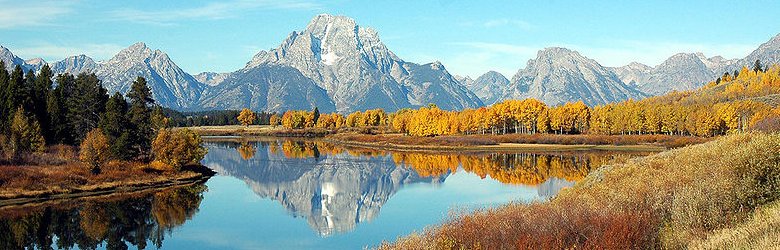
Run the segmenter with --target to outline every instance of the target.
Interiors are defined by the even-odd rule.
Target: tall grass
[[[689,248],[689,244],[702,241],[714,233],[745,222],[757,207],[778,200],[780,193],[780,135],[755,133],[726,136],[711,142],[665,152],[597,170],[572,188],[563,191],[554,199],[546,203],[526,204],[515,204],[475,213],[454,216],[443,224],[419,234],[400,239],[394,244],[385,243],[379,248],[422,249],[441,249],[464,248],[499,249],[513,248],[528,249],[547,249],[580,248],[590,249],[659,248]]]
[[[0,164],[0,200],[15,198],[44,196],[54,194],[67,193],[83,191],[93,191],[122,186],[142,186],[147,184],[158,183],[179,179],[184,179],[199,176],[195,172],[189,171],[179,173],[175,172],[158,170],[139,162],[128,162],[112,161],[101,167],[100,174],[95,175],[83,163],[79,161],[74,147],[61,145],[55,145],[47,148],[44,153],[34,153],[21,156],[20,159],[10,164]]]

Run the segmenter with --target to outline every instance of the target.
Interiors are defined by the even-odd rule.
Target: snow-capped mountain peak
[[[344,112],[377,108],[381,108],[391,111],[403,108],[427,104],[433,102],[446,109],[460,109],[466,107],[476,107],[482,104],[478,98],[452,78],[440,62],[432,63],[424,69],[415,64],[403,61],[385,46],[379,38],[378,32],[373,29],[359,26],[355,20],[348,17],[322,14],[314,17],[303,30],[293,32],[277,48],[257,53],[243,71],[249,72],[252,68],[268,64],[283,65],[293,67],[312,80],[320,87],[326,90],[329,97],[333,99],[339,111]],[[422,81],[435,84],[436,88],[425,87]],[[412,71],[419,75],[412,76]]]

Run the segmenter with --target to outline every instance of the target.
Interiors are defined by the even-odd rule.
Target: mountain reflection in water
[[[379,214],[380,209],[390,197],[407,185],[440,185],[452,174],[461,171],[476,175],[484,179],[489,178],[505,184],[535,186],[540,197],[551,197],[563,188],[569,187],[585,176],[593,169],[615,158],[629,155],[599,152],[551,153],[498,153],[476,154],[394,152],[357,148],[347,148],[320,141],[271,140],[255,142],[237,140],[230,142],[211,142],[207,144],[210,152],[202,162],[222,175],[232,176],[243,180],[258,197],[273,199],[281,203],[292,216],[304,217],[310,226],[322,236],[328,236],[334,233],[351,231],[360,223],[372,220]]]
[[[93,249],[103,246],[108,249],[127,249],[129,245],[143,250],[150,243],[157,248],[161,248],[166,235],[170,235],[173,229],[183,224],[194,216],[203,198],[202,194],[206,189],[205,184],[191,184],[193,185],[140,193],[99,198],[85,198],[49,204],[41,204],[30,206],[0,208],[0,249]]]

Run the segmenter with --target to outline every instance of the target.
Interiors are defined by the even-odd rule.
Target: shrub
[[[10,161],[12,156],[13,156],[13,151],[12,144],[8,137],[2,134],[0,134],[0,162],[5,162]]]
[[[152,144],[152,149],[155,160],[165,164],[175,171],[181,170],[181,167],[187,164],[196,163],[203,159],[208,150],[202,146],[202,139],[195,133],[188,129],[170,130],[172,129],[161,129]]]
[[[100,172],[100,168],[109,160],[109,155],[111,154],[108,143],[108,139],[100,128],[95,128],[89,132],[83,142],[81,142],[79,159],[90,167],[91,171],[96,174]]]

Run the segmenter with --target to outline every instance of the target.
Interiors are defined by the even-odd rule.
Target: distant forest
[[[239,110],[217,110],[188,112],[182,112],[167,108],[163,108],[162,111],[165,116],[171,119],[170,121],[172,126],[177,127],[206,126],[238,125],[242,124],[237,119],[241,111]],[[256,113],[257,119],[251,124],[270,125],[270,117],[277,113],[263,112]]]

